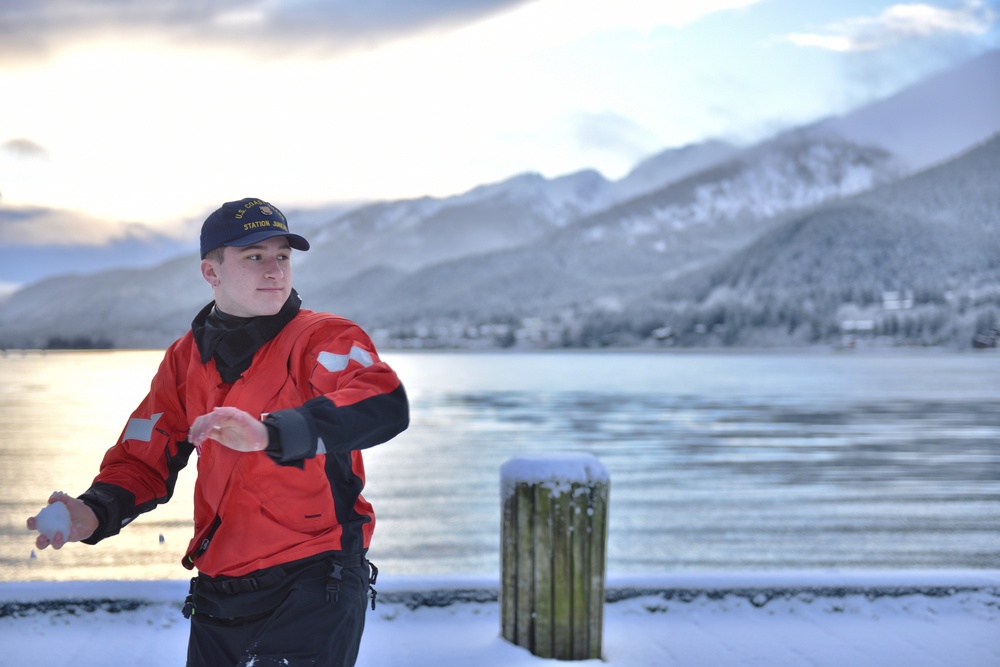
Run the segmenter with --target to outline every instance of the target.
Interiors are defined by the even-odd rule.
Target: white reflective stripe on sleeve
[[[159,420],[163,413],[152,414],[150,419],[136,418],[131,418],[128,422],[123,435],[122,440],[136,440],[149,442],[155,423]]]
[[[325,369],[331,372],[343,371],[348,365],[349,361],[354,360],[366,367],[373,365],[374,362],[369,352],[356,346],[353,346],[348,354],[336,354],[324,351],[319,354],[317,360]]]

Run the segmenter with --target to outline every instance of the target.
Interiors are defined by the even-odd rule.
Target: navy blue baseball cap
[[[304,251],[309,249],[309,243],[304,237],[290,233],[286,219],[279,209],[258,198],[245,198],[240,200],[225,203],[205,220],[202,226],[200,239],[201,255],[203,259],[211,251],[221,246],[244,247],[277,236],[286,236],[291,248]]]

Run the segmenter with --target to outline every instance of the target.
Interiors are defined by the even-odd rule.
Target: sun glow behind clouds
[[[209,109],[222,107],[220,96],[241,66],[236,58],[221,55],[210,59],[194,53],[167,49],[153,43],[115,43],[79,47],[44,65],[32,65],[5,77],[5,90],[25,104],[6,110],[8,126],[42,146],[50,158],[33,173],[11,168],[5,176],[5,201],[10,204],[37,203],[122,219],[157,220],[157,210],[177,214],[177,187],[191,188],[190,175],[207,162],[222,140],[240,133],[219,131],[221,117]],[[228,129],[238,127],[242,114],[230,114]]]
[[[563,76],[548,58],[561,46],[610,31],[647,32],[660,25],[678,25],[719,9],[746,5],[757,0],[720,0],[710,3],[669,3],[652,10],[644,0],[617,2],[553,0],[526,4],[503,15],[440,34],[414,36],[372,51],[325,57],[255,58],[253,54],[186,46],[151,39],[93,42],[63,50],[51,62],[26,65],[3,74],[4,91],[25,103],[6,111],[8,129],[39,144],[50,158],[29,168],[9,164],[11,156],[3,157],[5,203],[14,205],[43,204],[99,216],[155,223],[202,215],[211,202],[255,192],[273,193],[282,200],[350,199],[451,193],[528,169],[555,174],[581,168],[580,158],[562,126],[579,113],[604,114],[613,111],[587,79]],[[647,132],[650,151],[657,148],[655,134]]]

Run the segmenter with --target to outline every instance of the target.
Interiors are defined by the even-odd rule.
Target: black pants
[[[193,581],[191,599],[193,606],[187,662],[187,667],[255,667],[286,666],[354,667],[364,628],[370,575],[367,563],[352,567],[336,568],[339,579],[332,577],[333,559],[328,555],[282,566],[276,578],[273,571],[265,571],[270,577],[260,577],[267,585],[258,590],[225,592],[212,588],[218,581],[202,576]]]

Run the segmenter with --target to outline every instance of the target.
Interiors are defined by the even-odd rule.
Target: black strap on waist
[[[203,577],[197,578],[197,586],[212,592],[230,594],[250,592],[273,586],[282,580],[285,576],[285,570],[280,566],[275,566],[268,569],[260,575],[228,579],[210,579]]]
[[[280,583],[288,573],[284,567],[279,565],[268,568],[258,574],[236,578],[210,578],[203,576],[197,577],[197,586],[216,593],[230,594],[251,592],[270,587]],[[330,554],[325,557],[332,563],[331,576],[339,579],[343,569],[360,567],[366,563],[365,554]]]
[[[344,569],[358,568],[366,565],[370,567],[370,580],[369,584],[372,606],[374,610],[376,592],[372,586],[375,582],[377,575],[377,568],[367,559],[364,553],[342,554],[328,553],[320,556],[268,568],[250,576],[229,578],[214,578],[201,574],[191,579],[191,586],[182,611],[186,619],[195,613],[195,591],[227,595],[259,591],[280,584],[282,580],[289,576],[294,576],[305,567],[311,567],[320,562],[324,561],[329,564],[327,579],[327,601],[334,601],[338,598],[339,586]]]

